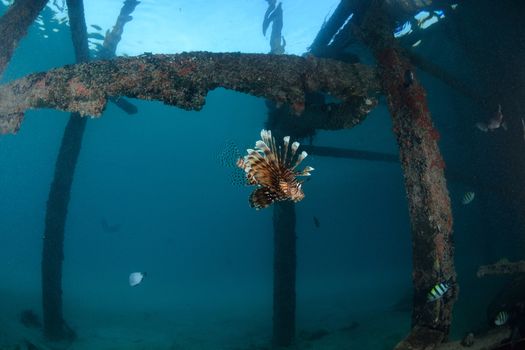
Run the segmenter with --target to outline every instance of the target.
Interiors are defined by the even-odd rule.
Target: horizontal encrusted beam
[[[510,262],[506,259],[502,259],[494,264],[488,265],[483,265],[478,268],[477,275],[479,277],[483,277],[489,275],[511,274],[520,273],[525,273],[525,261]]]
[[[507,327],[500,327],[495,329],[491,329],[485,333],[475,335],[472,333],[467,334],[462,340],[444,343],[437,346],[436,350],[477,350],[500,349],[508,349],[504,346],[512,345],[510,343],[505,341],[511,337],[511,330]],[[516,350],[519,346],[518,341],[516,341]]]
[[[221,87],[288,104],[296,114],[301,114],[305,107],[305,94],[320,91],[337,98],[342,106],[361,101],[364,105],[374,98],[366,96],[380,89],[375,69],[361,64],[349,64],[333,60],[285,55],[195,52],[173,55],[143,55],[131,58],[119,58],[65,66],[45,72],[32,74],[0,87],[0,128],[2,132],[17,132],[26,109],[37,108],[50,108],[79,113],[83,115],[99,116],[103,112],[109,96],[124,96],[148,100],[156,100],[188,110],[200,110],[204,105],[208,91]],[[364,112],[370,110],[363,107]]]
[[[361,150],[353,149],[346,149],[340,148],[309,145],[302,144],[300,147],[310,155],[323,156],[327,157],[340,158],[361,160],[374,161],[379,161],[391,163],[399,163],[399,156],[395,154],[384,153],[378,152]]]

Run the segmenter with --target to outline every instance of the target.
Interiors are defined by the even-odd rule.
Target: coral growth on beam
[[[204,105],[208,91],[221,87],[266,98],[282,104],[289,104],[296,115],[302,113],[305,105],[305,93],[321,91],[336,97],[344,104],[355,103],[356,98],[364,104],[374,97],[365,97],[380,89],[375,69],[361,64],[348,64],[328,59],[282,55],[195,52],[172,55],[144,55],[132,58],[120,58],[66,66],[41,73],[32,74],[0,87],[0,128],[2,132],[16,132],[27,108],[52,108],[65,111],[78,112],[82,115],[98,116],[103,112],[109,96],[124,96],[149,100],[156,100],[188,110],[200,110]]]
[[[510,262],[510,261],[506,259],[502,259],[495,263],[496,264],[484,265],[480,266],[477,272],[477,277],[483,277],[489,275],[512,274],[521,273],[525,273],[525,261]]]
[[[505,340],[511,336],[511,329],[504,327],[490,330],[486,333],[473,335],[475,334],[471,334],[469,343],[465,344],[465,340],[455,341],[451,342],[443,343],[439,345],[434,349],[439,350],[462,350],[467,349],[472,350],[476,350],[499,349],[499,346],[503,346]]]

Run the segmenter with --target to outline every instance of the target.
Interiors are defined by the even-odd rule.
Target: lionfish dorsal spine
[[[279,160],[277,148],[275,141],[275,138],[271,135],[271,131],[269,131],[270,139],[271,146],[270,147],[272,151],[274,160],[276,160],[278,163],[279,161]]]
[[[265,152],[266,155],[269,161],[279,161],[276,145],[275,144],[275,140],[272,135],[271,130],[266,130],[264,128],[261,132],[261,137],[264,144],[267,145],[268,151],[268,153]]]
[[[290,136],[287,136],[283,137],[283,147],[282,162],[285,166],[288,164],[287,159],[287,155],[289,146]]]
[[[270,148],[268,146],[264,141],[260,140],[259,139],[256,143],[256,148],[260,149],[267,157],[271,152]]]
[[[291,165],[295,157],[297,150],[299,147],[300,143],[296,141],[292,143],[290,151],[290,155],[287,163],[289,164],[287,165]]]
[[[295,169],[298,165],[302,164],[301,163],[307,156],[308,155],[306,151],[302,151],[299,155],[292,169]]]

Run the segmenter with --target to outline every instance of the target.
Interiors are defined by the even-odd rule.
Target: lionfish
[[[290,136],[283,137],[283,147],[276,145],[275,139],[272,135],[270,130],[262,130],[261,132],[261,140],[256,141],[255,149],[247,149],[247,155],[237,160],[237,166],[245,171],[247,183],[259,187],[251,193],[249,200],[250,206],[259,209],[269,207],[273,202],[280,201],[291,200],[295,202],[301,201],[305,197],[302,187],[303,181],[298,181],[297,177],[302,176],[310,176],[314,168],[307,166],[301,171],[295,170],[306,157],[307,153],[304,151],[297,155],[297,151],[300,144],[294,141],[290,146]]]

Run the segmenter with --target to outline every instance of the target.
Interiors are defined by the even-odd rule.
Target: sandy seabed
[[[43,340],[40,330],[27,328],[20,323],[16,314],[4,315],[0,321],[0,349],[16,349],[16,344],[24,344],[28,341],[41,349],[76,349],[80,350],[103,349],[111,350],[124,349],[136,350],[141,349],[174,349],[201,350],[205,349],[230,350],[260,350],[269,348],[271,333],[271,319],[268,314],[260,320],[250,317],[260,310],[240,312],[234,317],[218,314],[202,312],[184,315],[181,311],[177,317],[152,312],[128,313],[107,309],[104,313],[69,315],[72,327],[77,333],[77,339],[72,343],[47,343]],[[406,314],[397,312],[389,312],[361,318],[346,325],[327,327],[323,320],[306,320],[298,324],[297,342],[291,349],[343,350],[348,349],[391,349],[408,332],[409,320]],[[342,315],[334,315],[339,320]]]

